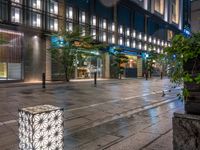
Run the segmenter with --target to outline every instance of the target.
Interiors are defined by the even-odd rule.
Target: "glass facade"
[[[2,39],[6,42],[0,45],[0,80],[21,80],[22,78],[22,42],[23,34],[21,33],[16,32],[8,30],[4,30],[0,29],[0,39]]]

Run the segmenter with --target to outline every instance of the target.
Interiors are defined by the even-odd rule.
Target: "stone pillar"
[[[200,116],[198,115],[193,115],[182,113],[174,113],[173,122],[173,149],[176,150],[199,150],[200,148]]]
[[[108,53],[105,53],[104,56],[104,78],[110,78],[110,57]]]
[[[34,150],[55,149],[64,150],[64,131],[63,112],[64,110],[58,107],[57,107],[50,105],[41,105],[39,106],[23,108],[19,110],[19,150]]]
[[[66,4],[65,0],[58,0],[58,13],[59,17],[58,26],[58,30],[61,31],[66,29]]]
[[[46,80],[51,81],[52,79],[52,65],[51,54],[49,50],[48,50],[50,47],[50,39],[48,38],[46,38]]]
[[[139,57],[137,59],[137,77],[142,77],[142,72],[143,68],[142,65],[143,67],[142,63],[143,65],[142,59],[143,58]]]

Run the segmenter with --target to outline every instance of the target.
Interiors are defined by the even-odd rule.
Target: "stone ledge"
[[[174,113],[173,122],[173,146],[174,150],[190,150],[188,149],[195,150],[199,150],[200,148],[200,116],[183,113]]]

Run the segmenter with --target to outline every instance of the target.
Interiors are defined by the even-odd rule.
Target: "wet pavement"
[[[156,78],[148,81],[141,79],[111,80],[99,81],[97,87],[94,87],[93,82],[75,82],[64,84],[49,84],[46,89],[42,89],[40,85],[36,84],[31,86],[8,86],[5,84],[0,84],[0,146],[2,150],[13,150],[17,149],[18,143],[17,121],[18,117],[18,108],[46,104],[59,106],[64,108],[64,122],[65,130],[64,137],[66,150],[93,150],[97,149],[120,150],[131,150],[140,149],[151,150],[155,149],[160,150],[164,149],[168,150],[172,149],[172,128],[171,119],[175,111],[183,111],[183,104],[177,97],[177,93],[180,91],[179,88],[173,88],[168,79],[161,80]],[[165,91],[166,96],[163,96],[163,91]]]

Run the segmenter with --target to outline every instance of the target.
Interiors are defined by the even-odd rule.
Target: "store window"
[[[21,23],[22,15],[22,10],[20,8],[12,7],[11,10],[11,21],[15,23]]]
[[[164,0],[155,0],[154,3],[156,13],[157,11],[158,13],[163,15],[164,13]]]
[[[78,62],[77,67],[77,78],[85,79],[94,78],[94,74],[96,71],[98,79],[99,78],[102,78],[103,70],[103,63],[101,58],[96,56],[100,56],[98,55],[100,55],[100,54],[94,51],[90,52],[95,56],[89,56],[92,54],[87,55],[87,53],[79,55],[77,57],[78,60],[76,61]]]
[[[179,0],[172,0],[172,22],[176,23],[177,25],[179,22]]]
[[[73,19],[73,8],[69,6],[70,7],[67,7],[66,13],[66,17],[69,19]]]
[[[31,12],[31,26],[35,27],[39,27],[37,28],[41,27],[41,14],[35,12]]]

